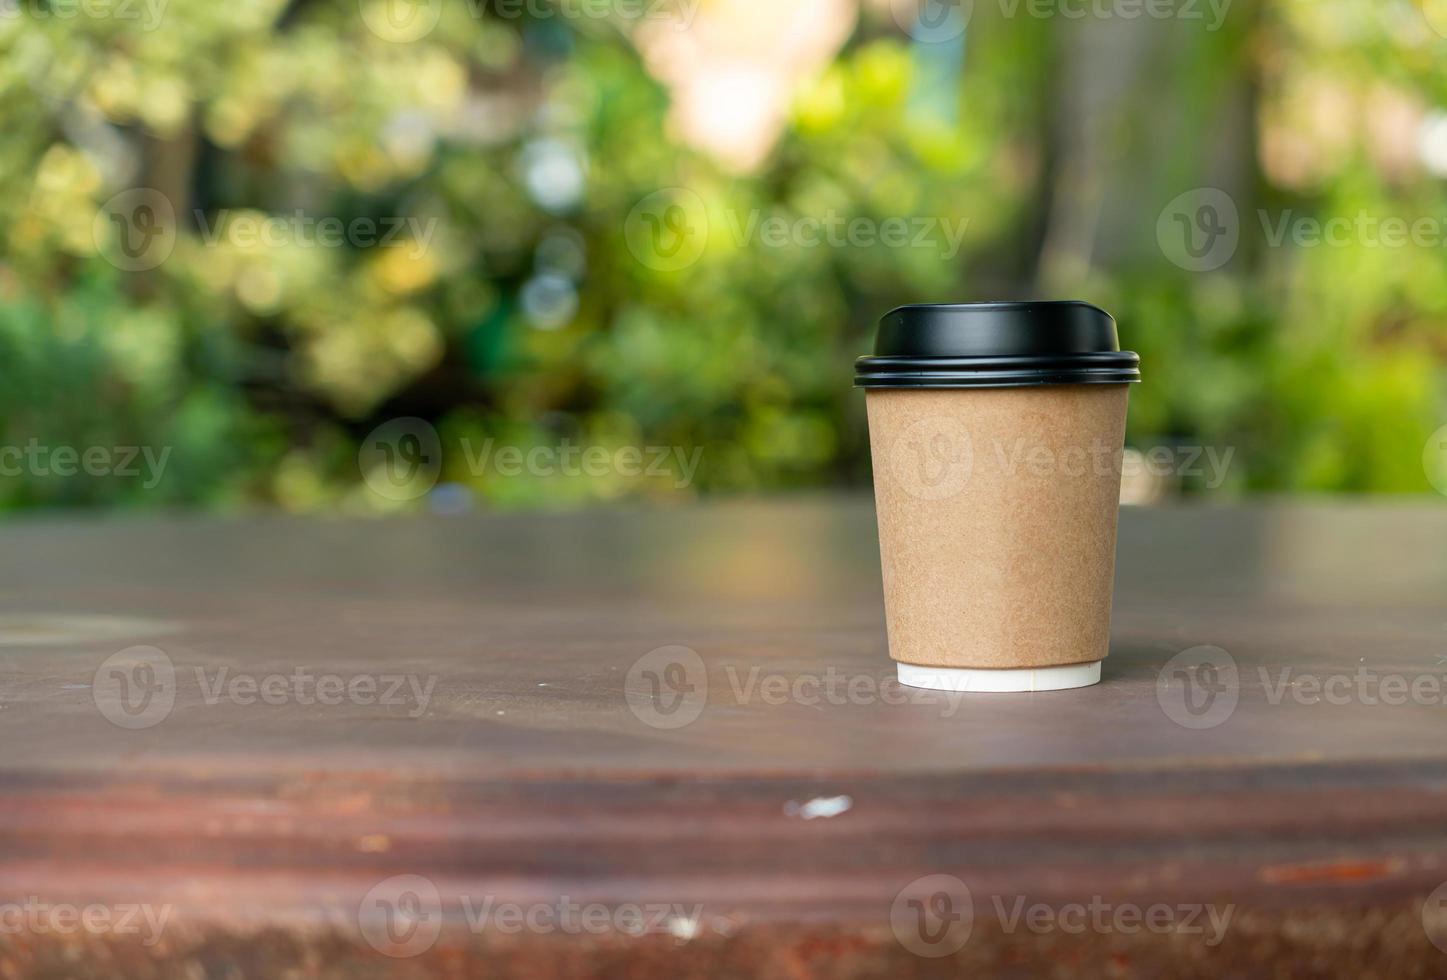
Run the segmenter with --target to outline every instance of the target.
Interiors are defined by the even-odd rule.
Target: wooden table
[[[656,511],[364,521],[69,520],[10,523],[0,541],[0,977],[692,977],[1349,975],[1407,977],[1447,972],[1447,508],[1427,503],[1137,510],[1124,513],[1113,650],[1100,687],[1054,694],[947,696],[898,689],[887,657],[869,501],[824,499]]]

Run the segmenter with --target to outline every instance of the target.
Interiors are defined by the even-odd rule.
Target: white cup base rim
[[[902,685],[936,691],[980,693],[1010,693],[1055,691],[1086,687],[1099,683],[1101,676],[1101,662],[1037,668],[1000,669],[932,667],[897,663],[898,680]]]

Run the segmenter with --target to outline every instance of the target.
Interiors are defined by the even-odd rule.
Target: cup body
[[[899,663],[931,668],[1038,669],[1099,662],[1108,652],[1128,384],[1048,384],[1028,387],[924,388],[875,388],[866,391],[890,654]]]

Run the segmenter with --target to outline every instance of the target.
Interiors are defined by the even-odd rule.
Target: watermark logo
[[[236,212],[223,208],[212,219],[200,208],[193,212],[205,247],[216,247],[223,243],[243,249],[292,247],[307,248],[405,249],[408,259],[419,260],[427,254],[437,230],[438,219],[389,215],[376,218],[365,216],[345,220],[336,216],[314,217],[299,209],[288,215],[265,215],[253,212]]]
[[[1157,21],[1174,20],[1203,22],[1207,31],[1214,32],[1221,29],[1233,0],[995,0],[995,14],[1007,20],[1023,17],[1040,20],[1055,19],[1078,21],[1089,19],[1134,21],[1144,18]],[[891,0],[891,11],[897,24],[912,37],[921,42],[934,43],[953,41],[965,34],[975,9],[975,0]]]
[[[972,15],[975,0],[891,0],[890,9],[897,25],[912,38],[923,43],[942,43],[956,40],[965,34]]]
[[[1447,0],[1417,0],[1420,9],[1425,20],[1430,28],[1441,37],[1447,38]]]
[[[195,679],[205,706],[212,707],[224,703],[245,707],[255,705],[279,706],[287,704],[333,706],[343,705],[404,707],[408,717],[416,719],[425,714],[436,686],[438,676],[394,673],[341,675],[334,673],[318,674],[303,666],[294,667],[290,673],[272,673],[264,675],[233,673],[228,665],[208,673],[203,667],[194,667]]]
[[[402,874],[387,878],[371,888],[362,899],[358,911],[358,925],[363,938],[374,950],[390,957],[403,958],[418,956],[430,949],[440,936],[443,921],[441,896],[435,883],[422,875]]]
[[[1216,32],[1223,26],[1233,0],[998,0],[1002,15],[1012,19],[1023,9],[1025,15],[1037,19],[1058,18],[1071,21],[1080,21],[1086,19],[1135,21],[1143,18],[1158,21],[1175,20],[1204,22],[1206,32]]]
[[[690,27],[697,13],[700,0],[460,0],[459,4],[475,21],[488,17],[504,20],[546,21],[551,19],[601,21],[614,21],[621,25],[632,25],[644,20],[670,22],[678,31]],[[443,0],[358,0],[362,16],[368,28],[382,40],[404,43],[420,40],[433,32],[441,20]]]
[[[909,883],[896,895],[890,910],[891,928],[896,939],[904,948],[918,956],[928,958],[941,958],[958,952],[969,940],[974,925],[974,906],[970,890],[959,878],[945,874],[934,874],[918,878]]]
[[[112,20],[137,22],[138,29],[145,32],[153,31],[161,26],[169,0],[0,0],[0,24],[23,17],[36,21],[71,21],[83,18],[89,20]]]
[[[1422,459],[1425,473],[1430,484],[1440,493],[1447,496],[1447,425],[1443,425],[1431,435],[1424,446]]]
[[[316,673],[304,666],[263,675],[234,672],[230,665],[211,670],[198,666],[192,668],[200,705],[277,706],[291,704],[332,707],[342,705],[401,707],[411,719],[425,715],[437,683],[437,675]],[[91,685],[93,698],[102,716],[122,729],[144,729],[159,725],[171,715],[182,676],[170,658],[159,648],[137,645],[108,657],[96,671]]]
[[[698,935],[704,918],[704,906],[670,902],[626,903],[579,902],[564,894],[552,900],[524,903],[504,901],[494,894],[441,894],[435,882],[423,875],[401,874],[386,879],[370,889],[358,907],[357,923],[363,938],[374,950],[397,959],[423,955],[438,942],[445,918],[444,907],[453,912],[452,920],[476,936],[490,931],[501,935],[538,934],[646,936],[665,933],[682,945]]]
[[[926,416],[909,423],[888,449],[888,471],[900,487],[917,499],[933,501],[949,498],[961,492],[967,484],[974,469],[974,447],[970,434],[961,421],[947,416]]]
[[[1158,478],[1177,477],[1199,479],[1204,490],[1216,490],[1224,484],[1229,473],[1236,450],[1234,446],[1223,447],[1192,445],[1156,446],[1143,450],[1133,450],[1126,453],[1122,460],[1122,475],[1129,480],[1143,476]],[[1070,460],[1071,452],[1061,453],[1062,465],[1077,468]]]
[[[1447,250],[1447,216],[1431,214],[1386,214],[1359,208],[1356,212],[1318,215],[1287,209],[1274,212],[1263,208],[1254,211],[1261,246],[1272,249],[1291,247],[1299,249],[1357,248],[1371,250],[1413,249]],[[1176,197],[1160,214],[1157,225],[1157,241],[1164,255],[1180,268],[1194,272],[1207,272],[1220,268],[1236,254],[1243,229],[1241,215],[1234,201],[1225,192],[1212,188],[1199,188]]]
[[[615,21],[621,24],[632,24],[644,20],[669,22],[677,31],[691,27],[702,0],[490,0],[465,0],[474,18],[481,18],[487,10],[494,16],[505,20],[526,18],[534,20],[557,18],[568,20]]]
[[[565,439],[557,446],[538,445],[527,449],[514,445],[497,446],[490,437],[477,447],[470,439],[461,439],[461,449],[470,473],[478,477],[490,469],[501,477],[517,477],[525,474],[542,478],[561,477],[574,478],[582,476],[597,478],[614,475],[630,479],[672,476],[675,490],[691,486],[704,454],[703,447],[694,447],[691,452],[680,446],[626,446],[615,449],[577,444]]]
[[[970,219],[922,215],[893,215],[883,217],[852,215],[830,208],[816,214],[756,208],[746,211],[728,208],[720,212],[733,246],[742,249],[753,245],[767,249],[862,249],[874,247],[929,250],[947,261],[959,254],[970,225]],[[709,214],[700,195],[686,188],[670,188],[647,196],[634,207],[625,222],[625,237],[630,251],[644,266],[661,271],[676,271],[695,264],[704,252],[711,226]]]
[[[157,268],[170,257],[176,245],[177,231],[175,210],[169,199],[159,191],[148,188],[135,188],[117,194],[103,204],[94,219],[92,229],[94,242],[98,251],[110,264],[123,271],[133,272],[146,271]]]
[[[624,230],[627,247],[637,261],[654,271],[671,272],[688,268],[698,261],[705,249],[709,233],[709,218],[703,199],[694,191],[680,186],[657,191],[641,199],[631,210],[625,220]]]
[[[707,705],[709,684],[707,670],[701,656],[693,649],[679,645],[669,645],[652,650],[634,662],[625,679],[625,695],[629,709],[643,723],[653,728],[667,730],[683,728],[697,720]]]
[[[1240,675],[1234,658],[1225,650],[1214,646],[1202,645],[1190,648],[1172,657],[1162,668],[1157,677],[1156,690],[1157,701],[1167,717],[1184,728],[1199,730],[1215,728],[1229,719],[1236,709],[1240,693]]]
[[[1390,672],[1383,673],[1361,664],[1351,673],[1299,673],[1291,667],[1284,667],[1272,674],[1266,667],[1258,667],[1258,676],[1268,704],[1280,705],[1289,701],[1300,706],[1335,706],[1360,705],[1368,707],[1413,705],[1436,707],[1447,705],[1447,675],[1427,673],[1406,674]]]
[[[159,451],[149,446],[100,446],[46,445],[33,437],[23,446],[0,446],[0,476],[15,477],[26,475],[43,478],[51,477],[70,478],[83,474],[95,478],[138,479],[145,490],[154,489],[162,481],[173,447],[161,447]]]
[[[1443,882],[1428,896],[1423,905],[1421,915],[1422,926],[1429,941],[1440,951],[1447,955],[1447,882]]]
[[[377,427],[363,440],[358,452],[358,464],[365,483],[377,495],[392,501],[412,500],[427,494],[436,484],[441,473],[442,457],[440,439],[436,429],[425,420],[413,417],[393,419]]]
[[[1398,249],[1411,247],[1436,250],[1447,247],[1447,220],[1437,215],[1383,215],[1362,209],[1353,214],[1336,214],[1324,218],[1299,214],[1293,209],[1286,209],[1274,215],[1261,208],[1257,213],[1265,243],[1272,248],[1280,248],[1289,243],[1303,249],[1360,247],[1370,249]]]
[[[1057,932],[1072,935],[1088,933],[1133,935],[1145,932],[1158,935],[1201,936],[1206,947],[1216,947],[1223,941],[1235,911],[1234,903],[1223,906],[1197,903],[1167,904],[1112,903],[1097,895],[1086,902],[1072,902],[1057,905],[1043,902],[1029,903],[1026,896],[1018,895],[1007,905],[1005,896],[994,895],[991,901],[1003,933],[1012,934],[1023,928],[1038,935]]]
[[[203,246],[210,248],[227,245],[243,249],[270,248],[318,248],[405,249],[408,257],[416,261],[427,255],[439,225],[438,219],[396,215],[352,217],[312,216],[299,209],[288,214],[276,215],[222,208],[213,215],[199,208],[192,212]],[[122,271],[145,271],[162,265],[175,250],[179,231],[174,207],[162,193],[148,188],[138,188],[119,193],[100,207],[92,226],[93,236],[99,254]]]
[[[1037,481],[1063,477],[1074,480],[1162,479],[1173,476],[1200,480],[1204,489],[1215,490],[1225,483],[1235,455],[1235,448],[1197,445],[1160,445],[1143,449],[1130,449],[1098,439],[1078,445],[1046,445],[1024,438],[975,440],[961,420],[929,415],[909,424],[888,447],[884,462],[892,479],[910,495],[923,500],[940,500],[962,493],[975,473],[988,472],[1010,480]]]
[[[543,479],[599,479],[612,476],[630,480],[671,479],[673,488],[679,491],[693,485],[704,456],[704,448],[654,445],[613,447],[581,444],[564,438],[558,445],[500,445],[491,437],[478,442],[465,437],[456,444],[461,454],[453,456],[473,478],[492,474],[504,478],[533,477]],[[358,467],[368,488],[392,502],[412,500],[429,493],[438,482],[446,455],[435,427],[418,417],[390,420],[372,431],[362,442],[358,451]]]
[[[745,213],[732,210],[726,212],[728,228],[735,245],[742,248],[754,242],[766,248],[845,248],[860,249],[873,247],[922,249],[938,253],[942,259],[951,260],[958,254],[968,231],[971,219],[962,217],[953,220],[936,216],[890,216],[882,218],[861,215],[849,216],[831,208],[820,215],[765,214],[760,208]]]
[[[803,673],[799,674],[767,673],[759,666],[751,667],[745,674],[730,664],[723,671],[735,704],[743,705],[756,702],[775,707],[792,704],[813,707],[824,705],[838,706],[864,706],[880,703],[893,706],[938,707],[942,718],[954,717],[967,695],[961,691],[941,692],[902,685],[893,674],[881,678],[871,674],[842,672],[831,666],[820,673]]]
[[[1216,188],[1202,187],[1180,194],[1165,206],[1158,218],[1156,231],[1158,244],[1165,256],[1174,264],[1188,272],[1205,272],[1221,268],[1234,256],[1239,245],[1241,230],[1239,211],[1234,200],[1224,191]]]
[[[1152,476],[1159,478],[1173,476],[1201,478],[1206,489],[1216,489],[1225,482],[1236,448],[1192,445],[1157,446],[1124,454],[1119,446],[1095,439],[1087,445],[1049,446],[1033,443],[1023,438],[1010,441],[995,440],[991,442],[993,464],[997,471],[1012,478],[1047,479],[1058,475],[1074,479]]]
[[[101,714],[114,725],[129,730],[147,729],[159,724],[168,717],[174,705],[177,686],[174,664],[164,652],[154,646],[133,646],[109,656],[100,666],[92,678],[92,697]]]
[[[36,896],[28,896],[25,900],[0,903],[0,935],[20,935],[34,937],[49,935],[138,936],[142,946],[149,948],[160,942],[174,909],[171,904],[156,906],[148,904],[122,903],[111,905],[96,903],[81,905],[51,902]]]
[[[992,910],[1001,933],[1011,935],[1024,931],[1037,935],[1056,933],[1079,935],[1087,933],[1133,935],[1145,933],[1183,937],[1199,937],[1206,947],[1218,947],[1225,938],[1236,910],[1235,904],[1111,902],[1097,894],[1086,901],[1058,903],[1031,900],[1026,894],[993,894],[987,908]],[[900,944],[919,957],[940,958],[956,953],[967,944],[977,919],[970,890],[959,878],[943,873],[916,878],[898,893],[891,908],[891,927]]]
[[[359,0],[359,8],[363,21],[370,31],[382,40],[398,43],[410,43],[424,38],[434,30],[440,21],[442,12],[443,0]]]

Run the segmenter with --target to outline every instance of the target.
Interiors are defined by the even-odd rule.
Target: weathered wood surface
[[[1281,975],[1438,976],[1447,971],[1447,914],[1432,894],[1447,878],[1447,507],[1322,505],[1125,512],[1113,647],[1101,687],[1066,693],[956,697],[910,693],[893,686],[884,641],[872,518],[867,502],[822,500],[678,510],[376,522],[38,521],[0,530],[0,976],[620,976]],[[967,940],[950,956],[929,957],[935,922],[915,909],[974,914]],[[934,874],[958,878],[970,896],[931,906],[909,883]],[[1209,669],[1171,659],[1202,644],[1219,648]],[[1170,908],[1169,928],[1130,927],[1154,905]],[[1076,931],[1072,905],[1107,910]],[[66,931],[64,908],[96,920]],[[1230,918],[1218,935],[1204,926],[1211,911]],[[1039,907],[1035,929],[1009,912]],[[532,919],[512,928],[506,907]],[[136,907],[132,931],[114,921]]]

